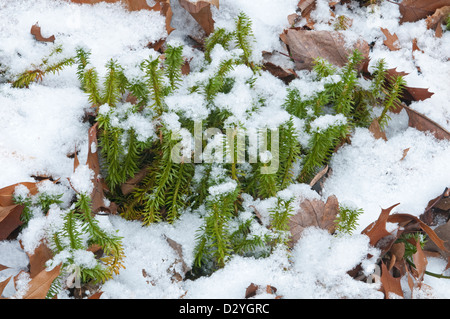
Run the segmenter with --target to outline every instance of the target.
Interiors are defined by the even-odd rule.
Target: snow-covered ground
[[[322,197],[336,195],[340,202],[350,202],[365,211],[353,236],[333,236],[321,229],[309,228],[288,256],[281,248],[265,259],[234,257],[221,269],[210,276],[194,280],[177,281],[172,278],[178,255],[168,244],[166,236],[183,246],[183,260],[189,265],[193,262],[196,231],[203,222],[195,212],[186,212],[173,224],[159,223],[144,228],[139,222],[125,220],[118,216],[99,216],[101,224],[104,228],[117,229],[122,237],[126,258],[121,273],[104,284],[102,298],[244,298],[246,288],[252,283],[263,286],[270,285],[277,288],[277,294],[286,298],[384,298],[377,283],[368,283],[351,278],[347,272],[360,263],[368,275],[375,270],[378,252],[370,246],[368,237],[359,233],[378,217],[382,209],[400,203],[394,211],[419,216],[430,200],[441,194],[450,181],[450,141],[436,139],[431,135],[409,127],[407,113],[391,114],[392,119],[387,129],[387,141],[374,138],[367,129],[357,129],[351,138],[352,143],[341,148],[331,159],[332,175],[325,181]],[[116,4],[80,5],[58,0],[0,0],[0,66],[8,66],[7,74],[17,74],[42,61],[54,45],[63,45],[63,55],[71,56],[78,45],[91,48],[91,63],[102,73],[105,63],[113,57],[132,74],[138,62],[156,53],[145,45],[166,36],[165,19],[159,13],[145,10],[131,12]],[[0,188],[21,182],[34,181],[31,175],[47,175],[60,179],[61,185],[44,185],[55,194],[70,189],[66,181],[73,173],[73,160],[66,155],[78,149],[80,162],[87,157],[89,124],[82,121],[89,104],[86,95],[80,90],[74,66],[54,75],[47,75],[41,83],[32,85],[27,89],[14,89],[7,83],[0,83]],[[370,53],[371,62],[384,57],[388,67],[409,73],[405,78],[409,86],[427,88],[434,94],[430,99],[411,103],[410,107],[424,114],[448,130],[450,126],[450,32],[445,32],[441,38],[436,38],[431,30],[427,30],[424,20],[412,23],[399,24],[400,13],[397,5],[384,1],[380,5],[351,11],[345,6],[336,5],[336,14],[343,14],[353,19],[351,27],[343,32],[350,42],[358,36],[375,45]],[[221,0],[219,9],[211,8],[217,26],[231,29],[234,17],[243,10],[253,22],[256,45],[255,52],[278,50],[283,51],[278,35],[289,26],[287,16],[295,12],[298,0]],[[177,0],[171,0],[174,31],[167,37],[167,42],[185,44],[184,55],[192,58],[191,67],[195,71],[198,53],[190,47],[185,36],[201,33],[195,21],[179,4]],[[16,241],[2,241],[0,245],[0,264],[10,267],[0,272],[0,282],[26,268],[28,260]],[[28,228],[19,235],[25,249],[32,250],[44,235],[43,231],[52,221],[51,214],[31,220]],[[450,281],[426,276],[424,282],[433,288],[431,297],[450,298]],[[393,52],[383,45],[381,26],[398,35],[401,49]],[[55,35],[55,44],[37,42],[30,33],[30,27],[37,22],[41,25],[43,36]],[[306,185],[294,185],[287,190],[302,198],[321,198]],[[427,270],[440,274],[448,262],[438,258],[429,258]],[[9,284],[3,293],[7,296],[20,296],[29,279],[24,275],[16,290]],[[325,21],[328,13],[317,12],[316,30],[327,30],[333,28]],[[272,200],[251,202],[265,219]],[[422,52],[412,52],[412,41],[415,37]],[[257,298],[275,298],[273,294],[261,292]],[[71,193],[62,199],[70,202]],[[318,8],[327,0],[318,0]],[[404,281],[405,297],[409,289]],[[276,88],[266,88],[276,95]],[[408,153],[403,160],[403,151],[408,148]]]

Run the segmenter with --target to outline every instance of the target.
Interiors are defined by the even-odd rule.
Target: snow
[[[384,298],[377,283],[357,281],[346,273],[360,263],[366,275],[374,272],[379,251],[369,245],[368,238],[359,232],[379,217],[381,209],[400,203],[393,211],[420,216],[429,200],[441,194],[450,179],[450,143],[409,127],[407,113],[403,111],[399,114],[389,114],[392,119],[387,129],[388,140],[375,139],[367,129],[357,129],[351,137],[351,143],[340,148],[331,159],[332,174],[326,179],[321,196],[305,184],[294,184],[277,194],[284,199],[295,198],[294,206],[302,199],[324,199],[335,194],[340,202],[363,209],[354,235],[334,236],[315,228],[307,229],[289,256],[279,247],[268,258],[233,256],[224,267],[207,277],[177,281],[173,275],[180,270],[179,256],[165,239],[170,238],[182,246],[183,259],[187,265],[193,264],[195,239],[203,221],[200,213],[186,210],[174,224],[159,223],[144,227],[139,222],[125,220],[119,216],[98,216],[99,223],[104,230],[115,231],[123,238],[125,269],[102,285],[103,298],[244,298],[245,290],[251,283],[274,286],[283,298]],[[74,191],[89,193],[92,189],[93,172],[82,163],[74,172],[73,159],[67,156],[77,150],[80,162],[84,163],[89,149],[96,151],[95,145],[88,145],[87,132],[90,124],[82,120],[89,105],[86,95],[79,89],[75,67],[68,67],[57,75],[47,75],[42,83],[30,85],[29,89],[14,89],[0,78],[0,188],[20,182],[34,181],[31,175],[47,175],[60,180],[61,184],[43,183],[40,190],[50,194],[63,194],[63,208],[53,205],[46,216],[37,211],[20,237],[23,249],[17,240],[0,241],[0,264],[9,267],[0,272],[0,282],[27,269],[28,256],[48,234],[59,227]],[[138,62],[159,55],[146,44],[167,36],[164,17],[153,11],[128,11],[118,4],[80,5],[58,0],[0,0],[0,67],[7,65],[5,76],[18,74],[48,55],[55,44],[63,46],[62,56],[69,56],[79,45],[91,50],[91,63],[103,75],[105,62],[115,58],[125,68],[127,77],[140,75]],[[352,19],[352,25],[344,33],[349,44],[360,36],[374,45],[370,53],[371,65],[383,57],[389,67],[409,73],[405,78],[409,86],[428,88],[435,95],[424,101],[412,102],[410,107],[426,115],[446,129],[450,128],[450,91],[448,87],[450,76],[450,32],[444,32],[442,38],[435,38],[423,21],[399,25],[400,12],[396,5],[384,0],[380,5],[352,10],[336,4],[336,16],[345,15]],[[252,76],[250,68],[241,66],[229,73],[235,81],[233,97],[217,95],[215,103],[235,115],[231,124],[244,123],[246,128],[274,128],[290,118],[280,106],[286,95],[286,88],[282,81],[265,72],[254,83],[255,96],[245,82]],[[183,53],[190,58],[192,73],[186,77],[185,86],[180,88],[181,96],[166,99],[169,110],[161,120],[171,129],[180,130],[180,115],[199,121],[207,117],[206,102],[197,94],[188,94],[187,88],[213,74],[219,62],[232,56],[220,47],[212,51],[213,67],[202,74],[203,59],[197,50],[190,47],[185,35],[199,36],[202,32],[192,17],[181,8],[176,0],[172,0],[174,30],[167,39],[168,43],[185,45]],[[222,0],[219,9],[211,7],[216,26],[232,30],[235,16],[243,11],[252,19],[255,40],[253,51],[255,61],[261,60],[260,51],[285,51],[277,36],[288,26],[287,16],[295,12],[298,0],[272,1]],[[264,232],[270,220],[270,211],[276,203],[276,198],[261,200],[243,194],[245,212],[240,218],[249,218],[254,209],[260,213],[262,225],[251,224],[255,232]],[[128,105],[123,104],[123,113],[117,115],[117,126],[134,128],[141,142],[154,137],[153,125],[146,125],[145,118],[137,116],[124,117]],[[427,294],[416,290],[413,298],[450,298],[449,282],[426,275],[424,283],[433,288]],[[292,83],[306,98],[323,88],[324,83],[313,81],[313,74],[301,71]],[[93,254],[85,251],[63,252],[52,260],[55,264],[72,256],[78,265],[93,266]],[[2,295],[19,299],[25,292],[30,279],[23,271],[15,287],[9,282]],[[316,30],[330,30],[330,13],[319,9],[327,7],[327,0],[318,0],[318,9],[310,15],[317,18]],[[384,38],[380,26],[399,36],[400,51],[389,51],[382,43]],[[44,36],[56,35],[54,44],[36,42],[30,34],[30,27],[38,21]],[[320,130],[345,120],[336,116],[325,115],[315,121],[312,126]],[[213,196],[235,190],[236,181],[227,181],[208,189]],[[429,271],[450,275],[442,258],[429,258]],[[253,113],[252,106],[262,96],[265,100],[265,107]],[[411,42],[415,37],[424,53],[411,50]],[[405,297],[411,297],[407,282],[402,282]],[[111,109],[104,104],[99,111],[105,115]],[[275,298],[272,294],[262,293],[256,298]],[[224,135],[216,134],[216,142],[220,144]],[[213,172],[219,178],[223,172],[216,168]],[[17,194],[25,195],[24,189],[17,188]],[[202,173],[200,169],[195,172],[198,181]],[[69,298],[63,291],[58,298]],[[294,123],[300,130],[303,123]]]

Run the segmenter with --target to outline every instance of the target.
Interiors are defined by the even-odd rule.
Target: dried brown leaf
[[[395,278],[391,275],[386,266],[382,261],[381,269],[382,268],[381,274],[381,278],[380,278],[382,286],[381,288],[383,292],[385,295],[385,299],[389,299],[393,297],[391,294],[393,294],[397,296],[404,297],[403,292],[401,286],[401,278]]]
[[[348,57],[353,49],[357,49],[362,53],[365,58],[368,58],[369,50],[369,45],[365,41],[361,39],[351,48],[347,47],[344,37],[340,32],[334,31],[320,31],[293,28],[285,30],[280,36],[280,39],[286,44],[290,57],[294,60],[296,69],[301,70],[305,69],[312,70],[314,59],[320,57],[327,60],[332,64],[341,67],[345,65],[348,61]]]
[[[435,11],[433,15],[427,17],[426,19],[427,29],[431,29],[437,31],[435,32],[439,32],[437,27],[441,27],[441,31],[442,29],[442,24],[445,23],[445,19],[449,16],[450,12],[450,2],[449,5],[440,8]],[[440,37],[439,34],[436,36]]]
[[[381,138],[382,139],[386,141],[387,141],[387,138],[385,132],[381,130],[381,128],[377,118],[375,118],[372,122],[368,129],[373,134],[374,138],[379,139]]]
[[[192,58],[188,60],[186,58],[184,62],[184,63],[181,68],[181,73],[184,75],[188,75],[190,72],[190,63],[192,60]]]
[[[22,185],[28,188],[29,191],[31,195],[35,195],[37,193],[38,189],[38,184],[35,182],[23,182],[21,183],[17,183],[0,189],[0,206],[5,207],[14,205],[13,195],[17,186]]]
[[[103,291],[99,291],[93,294],[89,297],[87,298],[90,299],[100,299],[100,298],[103,293]]]
[[[411,148],[407,148],[403,150],[403,154],[401,159],[399,160],[402,161],[403,161],[407,155],[410,149]]]
[[[411,224],[409,223],[414,223],[427,234],[429,238],[439,249],[446,250],[445,242],[438,233],[427,225],[417,217],[413,215],[401,213],[397,213],[389,216],[387,221],[393,223],[398,223],[404,225]]]
[[[22,221],[21,221],[20,217],[23,211],[23,205],[11,205],[13,206],[0,207],[0,240],[6,240],[10,234],[18,227],[22,225]]]
[[[53,35],[47,38],[42,36],[40,27],[37,22],[36,25],[35,23],[31,28],[30,33],[34,36],[37,41],[46,42],[54,42],[55,40],[55,36]]]
[[[335,222],[336,217],[339,211],[339,204],[336,196],[332,195],[327,199],[326,203],[320,200],[315,199],[311,200],[305,200],[300,203],[300,208],[295,215],[293,215],[290,219],[289,227],[290,225],[291,238],[289,244],[291,248],[299,240],[304,229],[308,227],[315,226],[326,230],[330,233],[334,232],[336,227]]]
[[[33,253],[30,253],[26,252],[29,258],[29,273],[31,278],[33,278],[43,270],[46,268],[45,263],[50,259],[53,257],[53,253],[49,247],[42,241],[41,241],[40,245],[37,247]]]
[[[292,69],[287,69],[268,61],[267,61],[263,63],[263,65],[264,69],[269,72],[276,77],[282,80],[285,84],[289,84],[290,82],[296,78],[298,78],[298,76],[294,70]]]
[[[416,247],[416,253],[413,254],[412,259],[413,257],[413,262],[415,266],[416,272],[417,270],[417,275],[416,279],[420,281],[422,281],[425,274],[426,268],[428,262],[426,256],[423,251],[419,241],[416,241],[415,245]]]
[[[418,39],[417,41],[417,38],[414,38],[412,41],[412,50],[413,52],[418,51],[422,52],[423,54],[424,52],[424,51],[420,49],[417,43]]]
[[[312,187],[310,188],[314,188],[316,184],[317,183],[325,176],[326,176],[330,169],[328,165],[326,165],[324,169],[323,169],[315,175],[315,176],[311,181],[308,185]],[[320,184],[320,189],[322,188]]]
[[[253,283],[252,283],[246,288],[245,297],[247,299],[255,296],[257,291],[259,288],[259,286]]]
[[[2,297],[1,298],[3,291],[11,279],[13,277],[8,277],[7,279],[1,282],[0,283],[0,300]]]
[[[97,133],[98,129],[98,123],[95,123],[89,130],[88,134],[89,148],[86,163],[90,169],[94,171],[94,177],[92,180],[94,186],[91,194],[92,206],[92,212],[97,213],[100,211],[106,211],[113,214],[117,213],[117,208],[115,204],[111,202],[107,204],[105,202],[105,195],[104,191],[107,187],[101,177],[100,166],[99,162]],[[93,145],[95,145],[95,151],[93,151]]]
[[[404,104],[404,108],[407,112],[409,119],[409,126],[415,128],[420,131],[426,132],[430,132],[438,139],[446,139],[450,140],[450,132],[449,132],[441,126],[435,122],[424,115],[416,111],[405,105]]]
[[[196,20],[205,32],[207,36],[211,34],[214,30],[214,21],[212,17],[211,5],[214,5],[218,10],[219,6],[219,0],[201,0],[197,1],[183,0],[179,0],[180,6],[184,8],[188,12],[190,13],[192,17]]]
[[[245,297],[243,298],[248,299],[254,297],[259,294],[265,293],[273,295],[275,295],[275,299],[277,299],[281,298],[281,296],[277,296],[276,291],[277,293],[277,288],[270,285],[266,285],[265,287],[252,283],[246,288]]]
[[[27,292],[23,297],[23,299],[45,299],[45,298],[52,283],[56,277],[58,277],[60,273],[61,264],[51,269],[53,270],[48,271],[44,269],[32,279],[29,283],[29,288]]]
[[[393,208],[399,205],[398,203],[386,209],[382,209],[381,213],[376,221],[368,225],[361,233],[367,235],[370,239],[370,245],[375,246],[379,241],[379,240],[392,234],[386,230],[386,224],[388,220],[389,215]]]
[[[432,0],[434,1],[426,0],[404,0],[398,4],[400,8],[400,12],[402,16],[399,23],[410,22],[414,22],[422,19],[427,18],[427,16],[433,15],[436,10],[442,7],[446,6],[450,6],[450,0]]]
[[[316,1],[314,0],[300,0],[297,6],[301,13],[303,17],[304,16],[308,13],[315,9],[316,3]]]
[[[387,39],[382,42],[392,51],[395,51],[400,50],[400,46],[398,37],[395,33],[393,34],[390,33],[389,30],[386,29],[381,27],[381,30]]]
[[[316,8],[316,1],[314,0],[300,0],[298,4],[297,3],[298,10],[300,13],[301,17],[306,19],[306,26],[310,29],[314,29],[314,26],[315,22],[311,19],[310,15],[312,11]]]
[[[123,194],[123,195],[127,195],[131,193],[134,189],[142,180],[147,174],[148,172],[148,167],[146,167],[142,169],[131,178],[121,185],[121,190]]]
[[[191,269],[186,263],[184,260],[183,256],[182,245],[181,245],[167,236],[165,236],[166,240],[171,248],[174,250],[178,257],[176,258],[175,263],[181,263],[181,271],[182,273],[180,274],[174,270],[173,269],[174,275],[175,277],[180,278],[181,281],[184,277],[185,277],[186,273],[190,271]]]

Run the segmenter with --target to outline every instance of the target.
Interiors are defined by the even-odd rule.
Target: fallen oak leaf
[[[397,213],[389,216],[388,217],[387,221],[393,223],[399,223],[406,226],[408,224],[412,223],[416,223],[420,229],[422,229],[428,236],[435,245],[440,249],[444,251],[448,250],[445,245],[445,241],[441,238],[437,232],[427,225],[424,222],[414,215],[401,213]]]
[[[400,46],[398,37],[395,33],[393,34],[392,34],[386,29],[382,27],[380,27],[381,31],[382,31],[386,38],[387,39],[383,41],[384,45],[388,47],[390,51],[396,51],[400,50]]]
[[[400,99],[407,102],[414,101],[422,101],[427,99],[431,97],[434,93],[429,91],[429,89],[405,86],[402,92],[401,91]],[[400,76],[404,77],[410,74],[402,71],[397,71],[396,68],[386,69],[387,74],[386,79],[387,85],[394,83],[396,77]],[[396,109],[392,111],[397,113],[401,111],[404,105],[396,104]]]
[[[378,242],[383,238],[391,235],[391,232],[386,230],[386,226],[391,210],[400,204],[400,202],[386,209],[382,209],[381,213],[376,221],[368,225],[361,233],[368,236],[370,240],[370,245],[375,247]]]
[[[212,17],[211,6],[212,4],[219,10],[219,0],[200,0],[196,1],[184,0],[179,0],[180,6],[184,8],[199,24],[205,32],[207,36],[211,34],[214,30],[214,21]]]
[[[394,298],[398,296],[400,297],[404,297],[403,292],[401,285],[401,278],[396,278],[392,276],[387,268],[387,267],[382,261],[381,263],[381,275],[380,279],[381,283],[381,290],[385,295],[385,299],[389,299]]]
[[[336,196],[334,195],[328,197],[326,202],[316,199],[311,200],[307,199],[302,201],[300,204],[300,208],[295,215],[291,216],[289,223],[289,227],[291,235],[289,245],[291,249],[300,238],[302,233],[305,228],[313,226],[326,230],[330,233],[334,233],[336,229],[335,219],[339,212],[339,204]]]
[[[53,35],[47,38],[42,36],[40,27],[37,22],[36,25],[35,23],[31,28],[30,33],[34,36],[37,41],[44,42],[54,42],[55,40],[55,36]]]

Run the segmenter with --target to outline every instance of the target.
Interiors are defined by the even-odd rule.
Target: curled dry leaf
[[[450,2],[449,5],[437,9],[433,15],[427,17],[426,21],[427,27],[427,29],[430,29],[435,30],[435,35],[439,38],[442,34],[442,25],[445,21],[445,20],[450,14]]]
[[[381,290],[385,295],[385,299],[389,299],[393,298],[404,297],[403,292],[401,285],[401,278],[396,278],[392,276],[392,275],[389,271],[386,265],[382,262],[381,267],[381,278],[380,276],[381,284]]]
[[[403,150],[403,154],[401,159],[399,160],[402,161],[406,158],[406,157],[410,149],[411,148],[407,148]]]
[[[368,43],[361,39],[351,48],[347,47],[344,37],[340,32],[334,31],[322,31],[306,30],[295,28],[285,30],[279,37],[286,45],[290,56],[294,61],[296,70],[312,69],[314,59],[320,57],[339,67],[344,66],[348,61],[348,57],[353,49],[357,49],[362,53],[365,58],[368,58],[369,51],[369,47]]]
[[[323,193],[322,192],[323,186],[327,177],[331,174],[332,170],[327,164],[323,169],[318,172],[310,182],[309,185],[313,191],[314,190],[319,194]]]
[[[381,128],[377,118],[375,118],[372,122],[368,129],[373,134],[374,138],[379,139],[381,138],[382,139],[386,141],[387,141],[387,138],[385,132],[381,130]]]
[[[424,51],[420,49],[417,43],[418,39],[417,41],[417,38],[414,38],[412,41],[412,52],[419,51],[423,53],[424,53]]]
[[[443,193],[435,198],[429,201],[428,204],[420,218],[422,220],[428,225],[435,226],[442,222],[442,220],[446,220],[450,212],[450,190],[447,186]]]
[[[263,65],[264,69],[269,72],[276,77],[282,80],[285,84],[289,84],[290,82],[296,78],[298,78],[298,76],[294,70],[285,68],[268,61],[265,61]]]
[[[199,24],[205,32],[207,36],[214,31],[214,21],[212,17],[211,6],[212,4],[219,10],[219,0],[200,0],[196,1],[184,0],[179,0],[180,6],[190,13],[190,14]]]
[[[419,241],[415,241],[416,251],[417,252],[412,255],[414,266],[415,264],[415,272],[416,272],[415,276],[418,281],[422,281],[425,274],[426,268],[426,267],[428,263],[426,256],[423,250]]]
[[[436,252],[440,253],[440,255],[446,259],[450,258],[450,223],[448,222],[444,224],[436,227],[434,231],[439,238],[443,240],[444,244],[443,247],[439,247],[435,242],[431,241],[427,241],[424,246],[424,250],[431,252]]]
[[[339,204],[336,196],[333,195],[328,198],[326,202],[317,199],[309,200],[305,200],[300,203],[300,208],[295,215],[290,218],[289,226],[291,234],[291,238],[288,245],[292,248],[300,238],[302,233],[305,228],[313,226],[327,230],[330,234],[334,232],[336,227],[335,222],[339,209]]]
[[[409,102],[412,101],[422,101],[427,99],[431,97],[434,93],[429,91],[429,89],[405,86],[403,91],[401,93],[401,100]],[[404,77],[410,74],[402,71],[397,71],[395,67],[387,70],[387,85],[392,84],[397,76],[402,76]],[[398,114],[403,108],[403,104],[396,104],[396,109],[392,111]]]
[[[175,281],[180,281],[185,277],[186,273],[190,271],[191,269],[185,262],[183,256],[182,246],[178,243],[170,238],[166,236],[165,235],[166,240],[170,247],[174,250],[178,257],[176,258],[174,263],[172,266],[176,266],[174,265],[178,263],[181,263],[181,274],[175,270],[175,267],[174,267],[172,271],[173,273],[172,279],[177,280]]]
[[[30,33],[34,36],[37,41],[46,42],[54,42],[55,40],[55,36],[53,35],[47,38],[42,36],[40,27],[37,22],[36,24],[31,27],[31,29]]]
[[[105,201],[105,195],[104,191],[107,187],[104,182],[102,178],[100,178],[101,174],[98,153],[98,141],[97,139],[98,123],[95,123],[89,130],[89,147],[87,159],[86,164],[90,169],[94,171],[94,177],[92,181],[94,186],[91,196],[92,204],[92,210],[95,214],[100,211],[106,211],[110,213],[115,214],[117,211],[116,205],[111,202],[107,204]],[[92,145],[95,145],[94,151]]]
[[[441,126],[435,122],[424,115],[416,111],[405,105],[404,104],[404,109],[406,110],[409,117],[409,126],[421,131],[426,132],[430,132],[438,139],[446,139],[450,140],[450,133]]]
[[[312,11],[316,8],[316,1],[314,0],[300,0],[298,4],[297,5],[298,9],[297,10],[300,14],[299,18],[305,18],[306,20],[306,24],[305,26],[310,29],[314,29],[314,22],[311,18],[310,15]]]

